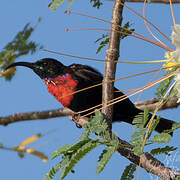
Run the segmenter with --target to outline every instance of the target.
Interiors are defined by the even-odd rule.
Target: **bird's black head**
[[[50,58],[44,58],[34,63],[24,62],[17,62],[12,64],[5,69],[8,69],[12,67],[19,66],[24,66],[33,69],[33,70],[41,79],[48,78],[54,78],[60,75],[64,75],[65,67],[62,63],[54,59]]]

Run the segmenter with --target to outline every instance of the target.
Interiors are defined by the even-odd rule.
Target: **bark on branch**
[[[155,98],[152,98],[152,99],[141,102],[136,102],[134,103],[136,107],[142,110],[146,109],[144,108],[147,107],[150,112],[154,111],[157,106],[159,102],[159,100]],[[180,103],[177,103],[178,98],[177,97],[173,97],[169,99],[166,103],[161,106],[160,110],[162,110],[176,108],[180,105]]]
[[[9,115],[11,116],[0,117],[0,125],[4,125],[5,126],[9,124],[23,121],[36,120],[41,120],[53,118],[60,117],[68,116],[72,115],[72,111],[70,109],[66,108],[60,108],[62,109],[50,110],[47,111],[33,112],[20,113]]]
[[[111,132],[112,124],[113,106],[107,106],[109,101],[113,99],[114,89],[114,83],[109,83],[110,81],[115,79],[116,65],[117,63],[113,62],[119,58],[119,54],[120,38],[120,33],[117,32],[120,31],[120,26],[122,22],[122,18],[123,6],[121,5],[119,0],[115,0],[114,2],[114,6],[112,10],[112,22],[110,35],[109,44],[106,54],[105,68],[104,73],[103,83],[102,98],[103,108],[102,112],[106,115],[107,119],[107,122],[109,130]],[[121,2],[123,3],[124,1],[122,0]],[[115,31],[112,30],[117,30]]]
[[[43,120],[52,118],[68,116],[72,115],[72,111],[70,109],[66,108],[62,108],[60,109],[50,110],[44,111],[32,112],[18,113],[3,117],[0,117],[0,125],[7,125],[13,123],[24,121],[37,120]],[[150,111],[154,111],[158,102],[158,99],[154,98],[152,99],[141,102],[136,102],[135,105],[138,108],[144,110],[146,106],[149,110]],[[180,105],[180,103],[177,103],[177,97],[173,97],[171,98],[159,109],[162,110],[176,108]]]

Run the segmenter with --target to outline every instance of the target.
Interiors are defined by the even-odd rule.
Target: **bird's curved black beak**
[[[18,62],[14,63],[5,68],[5,70],[6,70],[13,67],[18,66],[24,66],[29,68],[34,69],[34,63],[24,62]]]

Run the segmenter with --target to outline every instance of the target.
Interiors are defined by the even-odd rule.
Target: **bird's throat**
[[[44,81],[48,89],[49,93],[51,93],[64,107],[68,107],[71,103],[71,100],[72,102],[74,95],[75,90],[76,92],[76,87],[78,83],[78,81],[77,80],[73,80],[71,75],[67,73],[68,74],[62,75],[64,76],[59,76],[55,78],[45,78]]]

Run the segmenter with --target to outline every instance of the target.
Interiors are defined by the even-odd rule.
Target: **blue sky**
[[[24,0],[10,1],[1,1],[0,11],[1,23],[1,38],[0,50],[23,28],[25,24],[29,22],[34,26],[41,15],[42,21],[37,27],[31,38],[34,41],[41,44],[47,49],[71,54],[80,56],[104,59],[106,50],[105,48],[98,54],[95,53],[98,45],[93,42],[105,32],[101,31],[74,31],[66,32],[65,28],[93,28],[97,27],[102,28],[109,28],[109,24],[85,17],[63,14],[67,6],[66,2],[53,13],[48,7],[49,1],[40,0],[22,1]],[[0,81],[0,95],[1,109],[0,116],[10,115],[14,113],[37,111],[56,109],[62,107],[48,92],[44,84],[31,70],[19,67],[13,81],[7,82],[1,78]],[[6,127],[0,127],[0,140],[5,146],[12,147],[17,145],[27,138],[38,133],[46,134],[39,141],[33,144],[34,147],[43,152],[49,156],[55,149],[65,144],[72,144],[76,141],[83,130],[79,129],[67,118],[56,118],[56,119],[22,122],[9,125]],[[55,160],[44,163],[36,157],[27,154],[22,160],[13,152],[1,150],[1,161],[0,165],[1,169],[1,179],[7,180],[14,179],[24,180],[37,179],[43,179],[44,175],[58,161]],[[119,179],[125,166],[129,164],[129,161],[115,153],[105,169],[100,175],[95,174],[98,157],[104,147],[101,147],[88,154],[75,168],[76,173],[68,175],[67,180],[87,178],[87,180],[94,179]],[[163,59],[165,51],[160,48],[140,40],[130,37],[122,41],[120,50],[121,60],[156,60]],[[173,26],[170,9],[168,5],[150,4],[147,9],[147,17],[156,25],[170,38],[171,33],[171,27]],[[92,7],[89,1],[80,0],[74,2],[71,8],[74,12],[79,12],[102,18],[106,20],[111,20],[111,10],[114,3],[110,1],[104,1],[104,5],[98,10]],[[67,65],[73,63],[79,63],[91,65],[103,73],[104,65],[102,62],[97,62],[70,58],[48,53],[43,51],[38,51],[37,54],[24,56],[18,59],[18,61],[26,61],[33,62],[45,57],[52,57],[57,59]],[[117,77],[122,77],[131,74],[145,71],[161,67],[162,64],[137,65],[133,64],[118,64],[117,69]],[[142,86],[152,78],[152,74],[149,75],[137,77],[116,82],[116,86],[122,90],[136,88]],[[151,37],[145,27],[143,20],[125,8],[123,23],[129,21],[138,33]],[[113,125],[114,132],[119,135],[119,137],[128,141],[133,130],[131,126],[123,123],[117,123]],[[172,158],[179,157],[180,151],[176,151],[170,158],[163,156],[158,157],[162,162],[170,167],[173,166],[177,171],[180,166],[180,160],[176,161]],[[154,97],[155,86],[139,95],[130,98],[134,102],[140,100],[142,101]],[[179,122],[179,107],[176,109],[163,111],[159,112],[162,116]],[[169,144],[179,147],[180,143],[178,136],[178,130]],[[138,12],[142,12],[142,3],[136,4],[130,3],[129,6]],[[174,11],[177,25],[179,23],[180,15],[178,11],[179,5],[175,5]],[[140,179],[151,179],[151,176],[141,169]],[[156,33],[157,36],[163,40],[165,39]],[[59,180],[59,174],[54,178]]]

